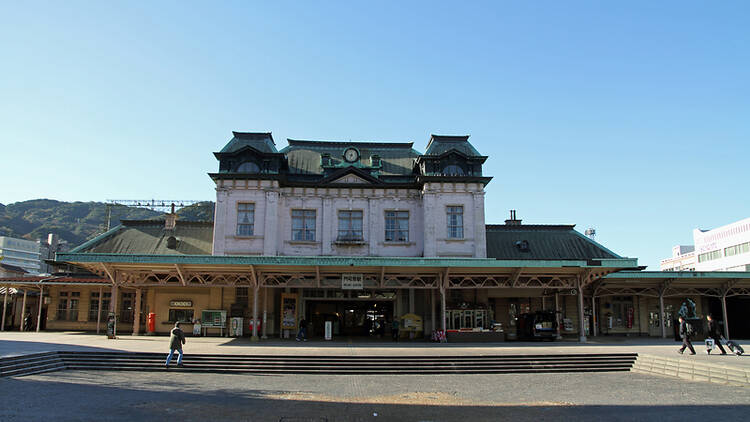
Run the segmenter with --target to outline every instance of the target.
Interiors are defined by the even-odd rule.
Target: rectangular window
[[[194,315],[193,309],[169,309],[169,322],[177,322],[192,323]]]
[[[90,302],[89,315],[88,317],[89,321],[96,321],[99,313],[99,292],[92,292]],[[107,316],[109,311],[110,303],[111,293],[103,293],[102,298],[101,321],[106,321]]]
[[[236,290],[236,303],[246,306],[249,304],[248,297],[249,289],[246,287],[237,287]]]
[[[464,237],[463,224],[463,206],[447,206],[447,218],[448,238],[457,239],[461,239]]]
[[[292,209],[292,241],[315,241],[316,210]]]
[[[385,211],[385,241],[390,242],[408,242],[409,238],[409,211]]]
[[[713,260],[721,258],[721,250],[716,250],[714,251],[708,252],[701,254],[698,255],[698,262],[704,262]]]
[[[746,253],[750,252],[750,242],[746,242],[746,243],[735,245],[724,249],[724,256],[729,257],[727,256],[732,256]]]
[[[363,241],[363,211],[359,210],[360,211],[339,211],[338,227],[339,225],[338,234],[338,241]]]
[[[57,313],[57,319],[63,321],[78,321],[78,311],[80,292],[60,292]]]
[[[252,236],[254,231],[254,218],[255,204],[251,203],[238,203],[237,214],[237,236]]]

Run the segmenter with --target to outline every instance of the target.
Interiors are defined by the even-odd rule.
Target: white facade
[[[673,246],[673,257],[661,260],[661,271],[685,271],[689,270],[702,271],[750,271],[750,217],[715,229],[707,230],[693,229],[694,246]]]
[[[367,186],[364,182],[361,188],[351,187],[351,174],[346,179],[347,187],[282,187],[274,180],[218,180],[214,230],[213,255],[243,255],[340,256],[459,257],[486,257],[486,236],[484,216],[484,186],[480,183],[426,183],[422,190]],[[338,237],[340,211],[362,211],[362,241],[343,241]],[[311,239],[293,240],[293,210],[314,211],[314,232]],[[408,216],[408,233],[404,239],[386,240],[386,214],[394,210]],[[253,209],[252,235],[239,234],[238,219],[241,204],[251,204]],[[449,236],[448,219],[449,206],[454,213],[457,208],[462,212],[460,236]]]
[[[705,231],[697,229],[693,231],[697,261],[696,266],[696,271],[750,271],[750,217],[715,229]]]
[[[693,245],[678,245],[673,247],[672,252],[672,257],[665,259],[660,262],[660,271],[695,271],[697,259],[695,253],[695,249]]]
[[[0,255],[2,258],[2,263],[15,266],[22,268],[32,274],[39,274],[40,270],[40,246],[38,242],[4,236],[0,236]]]

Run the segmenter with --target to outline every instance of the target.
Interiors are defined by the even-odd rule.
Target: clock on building
[[[344,152],[344,159],[348,162],[354,162],[358,160],[359,158],[359,152],[354,148],[347,148]]]

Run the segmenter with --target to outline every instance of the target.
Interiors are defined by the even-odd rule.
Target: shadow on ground
[[[12,400],[6,400],[0,411],[0,420],[55,420],[160,421],[169,420],[194,421],[278,421],[291,422],[312,421],[341,422],[400,421],[486,421],[509,420],[519,421],[600,420],[614,421],[675,420],[741,420],[750,412],[749,405],[574,405],[567,403],[544,402],[525,405],[507,404],[471,404],[465,405],[402,403],[360,403],[356,399],[330,398],[323,400],[313,398],[301,399],[295,397],[305,396],[305,391],[283,391],[251,389],[239,391],[222,388],[220,379],[217,385],[174,383],[168,375],[158,381],[149,381],[144,389],[116,385],[117,381],[112,379],[108,386],[76,383],[76,374],[71,374],[67,382],[33,379],[0,379],[1,391],[13,392]],[[77,375],[84,381],[91,382],[86,373]]]

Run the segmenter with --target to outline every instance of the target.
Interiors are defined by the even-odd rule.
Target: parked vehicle
[[[548,340],[553,341],[557,335],[557,323],[554,311],[537,311],[537,312],[521,314],[518,318],[518,340]]]

